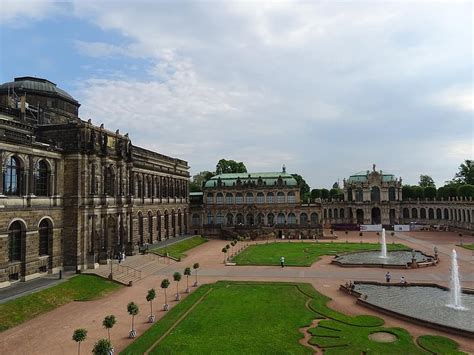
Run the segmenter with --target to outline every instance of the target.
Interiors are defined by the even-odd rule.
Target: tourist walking
[[[400,284],[405,285],[407,284],[407,282],[404,276],[402,276],[400,280]]]
[[[280,261],[282,269],[284,266],[285,260],[284,256],[281,256]]]
[[[391,276],[390,272],[388,272],[385,274],[386,282],[389,283],[390,283],[391,279]]]

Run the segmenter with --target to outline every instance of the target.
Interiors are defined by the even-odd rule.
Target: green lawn
[[[462,245],[456,245],[464,248],[466,249],[473,250],[474,250],[474,244],[464,244]]]
[[[0,304],[0,332],[20,324],[41,314],[47,312],[72,301],[84,301],[96,299],[104,296],[116,290],[122,286],[107,280],[91,275],[78,275],[58,285]]]
[[[241,253],[234,257],[233,261],[240,265],[279,265],[281,256],[285,256],[285,265],[290,266],[309,266],[318,260],[323,255],[334,255],[346,252],[376,250],[380,250],[381,246],[377,243],[337,243],[291,242],[278,242],[265,244],[251,245]],[[388,251],[399,250],[412,250],[401,244],[387,244]]]
[[[185,252],[191,249],[208,241],[208,240],[200,236],[196,236],[189,239],[179,242],[173,244],[166,247],[153,249],[150,251],[158,254],[163,255],[168,251],[168,255],[178,259],[184,258],[186,256]]]
[[[411,336],[406,330],[399,328],[383,328],[383,319],[372,316],[363,316],[351,317],[330,309],[326,305],[330,299],[316,291],[310,284],[290,283],[233,282],[221,281],[216,283],[202,286],[178,304],[120,354],[142,354],[147,351],[153,354],[312,354],[312,350],[298,342],[304,336],[298,329],[310,325],[313,319],[322,319],[317,326],[309,330],[311,335],[310,343],[319,345],[328,354],[418,354],[443,353],[447,350],[456,351],[458,344],[446,338],[420,340],[428,344],[423,349],[415,344]],[[382,331],[394,334],[398,339],[392,343],[377,343],[369,340],[368,335],[376,331]]]

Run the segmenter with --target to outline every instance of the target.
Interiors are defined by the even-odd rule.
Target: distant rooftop
[[[217,186],[219,178],[224,186],[233,186],[237,184],[238,178],[242,183],[249,182],[253,182],[257,184],[260,178],[265,185],[270,186],[275,185],[280,177],[283,181],[286,186],[297,186],[297,181],[292,175],[285,172],[257,172],[255,173],[239,173],[221,174],[213,177],[206,182],[205,187],[213,187]]]

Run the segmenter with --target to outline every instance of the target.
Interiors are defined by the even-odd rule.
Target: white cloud
[[[25,0],[21,1],[15,0],[0,0],[0,24],[4,24],[16,27],[24,27],[30,25],[29,21],[41,20],[45,18],[50,17],[61,11],[64,4],[63,2],[52,0]]]
[[[472,85],[468,87],[459,87],[449,88],[444,90],[440,92],[429,96],[427,100],[428,102],[437,106],[442,106],[450,108],[459,111],[474,112],[474,92]]]

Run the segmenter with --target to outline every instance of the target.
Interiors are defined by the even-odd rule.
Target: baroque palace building
[[[474,203],[471,198],[451,198],[447,200],[402,200],[402,179],[381,171],[375,171],[375,164],[372,170],[356,173],[343,181],[344,198],[340,200],[317,200],[309,204],[302,203],[300,199],[300,190],[295,179],[283,169],[282,173],[257,173],[225,174],[217,175],[206,182],[201,193],[191,193],[191,228],[195,234],[214,235],[224,237],[232,237],[236,234],[247,234],[255,230],[254,236],[272,234],[279,236],[310,238],[322,233],[321,227],[343,230],[358,230],[361,225],[382,225],[391,230],[398,224],[419,224],[474,231]]]
[[[135,146],[128,136],[80,119],[78,113],[80,104],[71,96],[48,80],[31,77],[22,77],[0,86],[0,287],[4,287],[16,280],[28,280],[46,273],[56,273],[63,269],[82,270],[95,267],[121,251],[133,255],[142,244],[168,239],[188,232],[189,202],[188,198],[189,168],[187,162]]]

